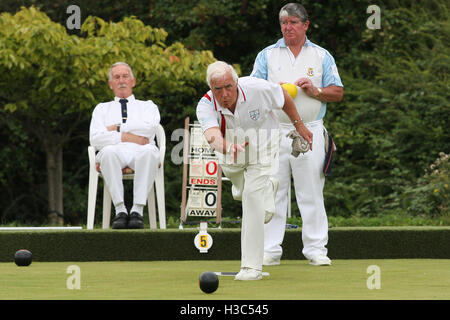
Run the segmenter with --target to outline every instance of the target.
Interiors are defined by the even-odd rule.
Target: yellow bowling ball
[[[288,93],[292,98],[293,100],[296,96],[297,94],[297,88],[294,84],[290,83],[285,83],[281,85]]]

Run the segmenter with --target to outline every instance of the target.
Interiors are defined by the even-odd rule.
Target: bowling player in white
[[[293,128],[290,120],[281,112],[276,112],[280,120],[282,141],[280,147],[279,170],[276,176],[280,184],[276,201],[276,212],[271,222],[265,225],[265,244],[264,265],[279,265],[282,254],[281,245],[284,239],[288,200],[288,189],[292,173],[297,202],[302,218],[302,225],[303,255],[308,259],[312,265],[331,265],[331,260],[327,257],[328,223],[324,204],[323,191],[325,180],[323,172],[323,165],[325,156],[324,143],[325,145],[323,118],[326,112],[326,102],[341,101],[343,94],[343,86],[334,60],[328,51],[316,45],[307,39],[306,34],[309,24],[307,12],[302,6],[296,3],[289,3],[280,10],[279,18],[283,37],[277,43],[266,48],[257,55],[251,76],[261,78],[276,83],[292,83],[298,86],[298,93],[294,100],[298,112],[306,126],[313,134],[313,141],[312,150],[295,158],[291,154],[291,140],[285,137]]]
[[[311,142],[311,132],[302,124],[292,99],[280,85],[263,80],[250,77],[239,78],[231,65],[218,61],[209,66],[207,72],[207,82],[211,89],[199,102],[197,106],[197,117],[207,140],[218,155],[223,172],[233,183],[232,192],[234,199],[242,201],[241,263],[241,271],[236,275],[235,280],[259,280],[262,276],[262,268],[264,249],[264,224],[266,216],[275,210],[274,196],[278,184],[276,180],[271,179],[273,169],[273,165],[277,163],[279,140],[279,122],[274,110],[284,111],[295,125],[296,130],[307,140]]]

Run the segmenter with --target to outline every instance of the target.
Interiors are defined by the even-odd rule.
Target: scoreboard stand
[[[185,129],[183,151],[183,174],[182,197],[179,228],[183,230],[183,224],[194,224],[202,222],[212,222],[214,218],[216,223],[221,229],[222,215],[222,180],[228,180],[226,177],[222,178],[222,171],[217,158],[213,150],[209,145],[204,136],[201,127],[199,123],[190,124],[190,119],[186,116],[185,123]],[[191,217],[201,219],[197,221],[187,221]]]

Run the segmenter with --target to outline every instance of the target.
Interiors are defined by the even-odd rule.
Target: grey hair
[[[301,4],[295,3],[288,3],[280,9],[279,15],[279,19],[281,23],[281,18],[284,17],[294,16],[298,18],[304,23],[309,19],[308,14],[306,10]]]
[[[125,66],[129,69],[131,78],[133,79],[134,77],[134,75],[132,70],[130,66],[125,62],[116,62],[110,67],[109,72],[109,80],[112,80],[112,69],[117,66],[121,66],[121,65]]]
[[[229,72],[232,76],[234,81],[237,83],[238,81],[238,76],[234,68],[230,65],[225,62],[221,61],[216,61],[208,66],[207,70],[206,81],[209,87],[211,88],[211,80],[216,79],[225,75]]]

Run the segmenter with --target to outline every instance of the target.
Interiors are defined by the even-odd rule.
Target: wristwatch
[[[120,126],[122,125],[118,124],[117,125],[117,132],[120,132]]]
[[[319,93],[317,97],[318,99],[322,94],[322,89],[319,87],[317,88]]]
[[[300,118],[301,119],[297,119],[293,121],[294,126],[298,123],[300,122],[298,121],[302,121],[302,122],[304,121]]]

